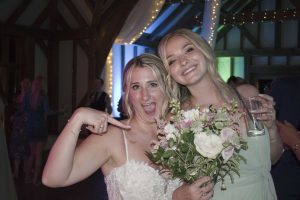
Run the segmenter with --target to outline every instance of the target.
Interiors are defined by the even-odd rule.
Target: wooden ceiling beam
[[[64,31],[68,30],[67,31],[71,30],[71,28],[65,20],[59,11],[57,13],[58,24],[64,29]],[[80,46],[84,51],[87,54],[85,55],[89,55],[90,49],[89,51],[89,47],[86,43],[86,42],[77,38],[72,38],[72,40],[77,40],[77,41]],[[55,37],[58,41],[59,39],[58,35],[59,36],[62,32],[59,32],[57,31],[55,35],[56,35]],[[70,40],[71,38],[69,37],[66,39]]]
[[[83,27],[87,27],[88,25],[84,18],[83,18],[81,14],[76,7],[72,2],[73,1],[67,0],[63,0],[63,2],[69,10],[73,16],[82,28]]]
[[[300,9],[300,4],[299,0],[289,0],[299,11]]]
[[[95,8],[95,3],[91,0],[85,0],[85,2],[91,13],[93,13]]]
[[[8,35],[21,36],[31,36],[38,39],[49,39],[53,33],[51,31],[44,29],[32,27],[25,26],[19,25],[9,24],[5,24],[0,22],[0,34]]]
[[[244,35],[251,43],[255,48],[260,48],[260,46],[258,41],[250,32],[247,28],[244,27],[246,26],[237,26]]]
[[[228,56],[243,56],[247,55],[254,56],[300,56],[300,48],[286,48],[276,49],[270,48],[272,49],[266,48],[262,49],[246,49],[228,50],[217,50],[215,51],[216,55],[221,57]]]
[[[12,13],[8,19],[6,21],[7,24],[15,24],[15,23],[27,7],[32,1],[33,0],[23,0]]]
[[[49,56],[49,51],[48,47],[44,41],[40,39],[35,39],[35,41],[42,50],[44,54],[47,58],[48,60]]]
[[[49,2],[48,4],[43,10],[40,14],[35,20],[32,24],[33,27],[40,27],[42,24],[49,16],[50,11],[49,10]]]
[[[100,1],[96,1],[96,5],[94,10],[93,15],[91,27],[94,29],[98,27],[102,17],[103,17],[103,13],[105,13],[110,6],[114,3],[114,0],[107,0],[105,3],[104,0],[98,0]]]

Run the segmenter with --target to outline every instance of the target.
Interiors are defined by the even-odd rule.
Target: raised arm
[[[109,147],[111,142],[111,134],[105,134],[102,136],[94,134],[91,135],[86,139],[77,147],[77,143],[81,127],[84,124],[88,125],[87,128],[92,132],[101,134],[107,132],[107,123],[111,123],[122,128],[127,128],[129,127],[112,118],[106,113],[88,108],[80,108],[75,111],[70,119],[57,139],[51,150],[43,172],[42,182],[49,187],[58,187],[67,186],[78,182],[86,178],[98,169],[109,159],[110,155]]]

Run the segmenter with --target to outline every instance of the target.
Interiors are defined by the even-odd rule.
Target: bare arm
[[[80,181],[86,178],[94,172],[108,160],[110,155],[109,148],[111,140],[109,133],[103,136],[95,135],[91,135],[77,147],[76,146],[81,127],[84,123],[88,125],[88,129],[95,133],[105,133],[107,130],[107,124],[108,122],[123,128],[127,128],[129,127],[115,120],[103,112],[88,108],[79,108],[74,113],[69,121],[57,139],[51,150],[43,172],[42,182],[46,185],[52,187],[60,187],[70,185]]]

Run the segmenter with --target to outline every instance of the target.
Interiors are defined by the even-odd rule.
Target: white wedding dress
[[[130,160],[128,153],[128,146],[125,132],[123,130],[123,135],[125,144],[126,158],[126,163],[119,167],[113,169],[105,178],[109,200],[171,200],[173,191],[182,184],[179,180],[167,180],[162,177],[159,173],[159,171],[151,167],[147,163],[140,161]]]

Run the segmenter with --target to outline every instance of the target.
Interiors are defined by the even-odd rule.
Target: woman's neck
[[[203,106],[208,105],[222,105],[224,102],[224,100],[221,95],[217,88],[209,78],[207,81],[202,81],[197,84],[188,87],[188,88],[191,94],[190,101],[193,107],[197,105]]]

